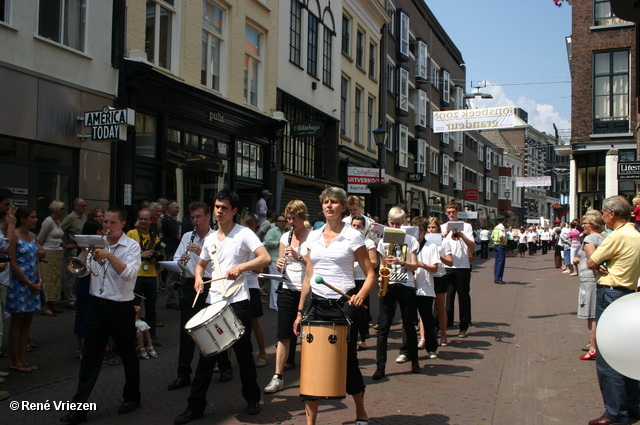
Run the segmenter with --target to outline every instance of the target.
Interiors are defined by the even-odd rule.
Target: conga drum
[[[301,323],[301,361],[300,384],[300,395],[304,397],[330,399],[341,399],[346,397],[347,355],[347,341],[349,333],[349,326],[347,322],[316,321],[309,321]]]

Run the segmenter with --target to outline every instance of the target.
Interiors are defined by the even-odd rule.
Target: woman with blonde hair
[[[582,218],[582,224],[585,235],[584,239],[578,251],[577,256],[573,261],[577,266],[579,273],[579,279],[580,283],[579,287],[578,306],[577,316],[581,319],[586,319],[589,332],[589,342],[588,346],[589,350],[586,354],[579,356],[583,360],[595,360],[596,354],[596,280],[594,272],[587,267],[587,261],[599,245],[604,241],[605,237],[602,233],[605,231],[605,223],[599,215],[595,214],[585,214]]]
[[[45,251],[46,255],[46,262],[42,262],[42,270],[43,288],[46,302],[41,312],[42,315],[53,316],[62,312],[56,308],[53,303],[61,299],[61,287],[63,256],[63,240],[64,232],[61,228],[60,219],[65,211],[65,206],[63,202],[55,200],[50,203],[49,208],[51,214],[44,220],[37,238],[38,241]]]
[[[293,331],[293,325],[296,318],[302,287],[302,282],[306,272],[307,256],[306,240],[310,232],[309,228],[304,224],[307,218],[307,208],[302,200],[291,200],[284,210],[284,216],[291,229],[281,236],[279,244],[279,257],[277,261],[277,269],[289,279],[282,282],[277,301],[278,310],[277,339],[275,374],[264,390],[265,393],[274,393],[285,388],[283,376],[284,371],[295,367],[295,350],[297,339]]]

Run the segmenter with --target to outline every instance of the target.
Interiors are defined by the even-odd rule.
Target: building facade
[[[592,0],[572,3],[572,32],[568,40],[570,67],[572,79],[571,180],[570,209],[574,217],[579,217],[589,209],[600,209],[604,198],[619,194],[632,198],[635,193],[634,180],[618,180],[618,163],[635,161],[637,157],[637,95],[632,88],[637,80],[636,53],[636,28],[634,23],[622,20],[615,16],[609,0]]]

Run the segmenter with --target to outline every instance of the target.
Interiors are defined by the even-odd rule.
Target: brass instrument
[[[87,261],[88,255],[95,247],[91,246],[89,247],[84,247],[82,252],[76,257],[69,258],[66,262],[65,266],[68,272],[81,276],[85,275],[89,271],[92,275],[97,276],[103,271],[107,261],[105,260],[98,261],[101,267],[97,272],[94,272],[89,261]],[[104,248],[105,249],[110,252],[109,245],[107,239],[110,229],[107,229],[106,233],[102,237]]]
[[[452,240],[456,241],[460,239],[460,231],[458,229],[454,229],[452,232],[452,237],[451,235]]]
[[[388,289],[389,279],[392,273],[391,268],[387,266],[379,268],[379,273],[381,278],[379,284],[378,296],[382,298],[386,296]],[[393,255],[394,248],[394,244],[389,244],[388,248],[387,255]]]

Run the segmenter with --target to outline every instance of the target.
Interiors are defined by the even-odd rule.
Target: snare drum
[[[231,347],[237,341],[241,338],[245,331],[245,328],[234,312],[229,303],[221,300],[214,303],[201,310],[192,317],[185,325],[185,329],[189,335],[193,338],[203,355],[207,357],[212,356]]]
[[[317,321],[309,321],[301,323],[301,358],[300,395],[304,397],[330,399],[340,399],[346,397],[347,364],[347,341],[349,333],[349,325],[345,322]]]

